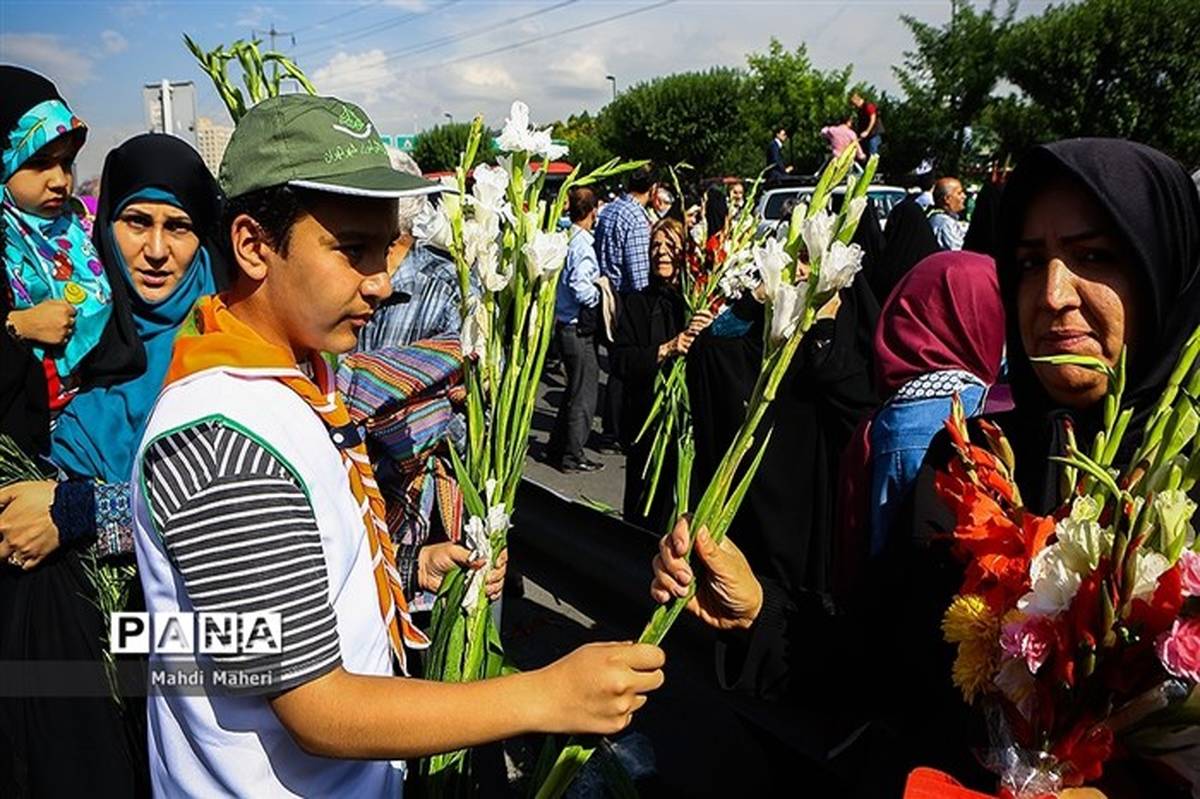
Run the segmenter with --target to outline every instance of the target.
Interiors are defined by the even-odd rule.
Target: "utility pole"
[[[252,39],[256,39],[260,34],[268,36],[270,41],[270,51],[276,51],[276,37],[290,37],[291,46],[294,48],[296,44],[294,32],[282,31],[277,30],[272,22],[269,30],[252,30]],[[272,68],[273,72],[272,77],[273,80],[278,80],[278,63],[273,63]]]

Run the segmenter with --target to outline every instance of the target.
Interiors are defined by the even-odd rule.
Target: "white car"
[[[755,212],[759,220],[758,232],[760,235],[775,231],[788,214],[793,203],[797,201],[806,202],[811,198],[815,185],[775,187],[766,191],[760,196],[756,205]],[[885,226],[887,216],[893,208],[908,196],[905,189],[893,186],[881,185],[872,185],[868,190],[867,195],[873,202],[881,227]],[[833,210],[837,210],[845,193],[845,186],[838,186],[833,191]]]

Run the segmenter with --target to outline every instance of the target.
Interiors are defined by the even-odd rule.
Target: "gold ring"
[[[18,568],[22,568],[25,561],[20,555],[14,553],[9,555],[8,561],[10,564]]]

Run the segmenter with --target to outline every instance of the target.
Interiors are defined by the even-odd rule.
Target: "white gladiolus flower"
[[[494,504],[488,508],[486,521],[477,516],[471,516],[464,527],[464,545],[472,550],[472,560],[485,560],[485,566],[471,572],[468,579],[468,584],[463,600],[462,607],[468,614],[474,609],[484,596],[484,584],[491,568],[497,537],[511,528],[510,519],[504,504]],[[495,479],[489,479],[485,492],[488,502],[492,502],[495,488]]]
[[[487,344],[490,332],[490,317],[483,303],[474,299],[471,309],[463,323],[460,338],[464,357],[483,360],[486,356]]]
[[[753,254],[754,264],[760,276],[767,298],[773,300],[783,280],[782,274],[784,269],[789,264],[789,257],[785,251],[782,243],[775,239],[768,239],[763,246],[755,248]]]
[[[508,173],[511,175],[514,171],[512,154],[502,154],[497,157],[497,164]],[[523,183],[527,186],[532,179],[533,175],[532,168],[527,161],[522,170]]]
[[[450,251],[452,234],[449,219],[446,214],[444,205],[440,208],[427,201],[421,210],[413,220],[413,236],[418,240],[445,251]]]
[[[1152,596],[1157,587],[1159,578],[1169,569],[1171,565],[1167,558],[1160,553],[1142,548],[1136,553],[1137,563],[1132,598],[1137,599],[1149,600]]]
[[[549,127],[541,131],[531,131],[529,138],[530,152],[539,155],[548,162],[556,160],[566,155],[569,147],[553,143]]]
[[[523,244],[522,251],[526,259],[526,263],[530,279],[535,281],[547,274],[560,268],[565,260],[568,247],[568,235],[563,232],[547,233],[541,230],[535,230],[532,239]]]
[[[867,196],[862,196],[850,200],[845,221],[845,226],[850,227],[855,225],[859,222],[867,204]]]
[[[862,267],[863,250],[856,244],[847,245],[835,241],[821,259],[819,269],[818,294],[823,295],[829,292],[836,292],[849,286]]]
[[[528,105],[520,101],[514,101],[511,107],[509,116],[498,138],[498,145],[501,150],[508,152],[524,151],[550,161],[563,157],[568,152],[568,148],[552,143],[550,129],[538,131],[530,126]]]
[[[1057,523],[1055,530],[1059,555],[1068,568],[1084,577],[1097,567],[1101,558],[1108,555],[1111,550],[1111,534],[1095,520],[1093,512],[1098,513],[1096,503],[1089,497],[1076,499],[1071,515]],[[1078,509],[1084,499],[1090,504]]]
[[[495,247],[488,247],[481,251],[475,263],[475,268],[484,289],[489,292],[499,292],[504,290],[511,280],[511,275],[502,271],[499,261],[499,249]]]
[[[771,302],[771,327],[770,331],[771,339],[776,342],[784,341],[794,333],[801,320],[805,305],[805,299],[808,287],[805,281],[795,285],[785,283],[778,286]]]
[[[509,183],[509,172],[502,167],[481,164],[474,168],[474,185],[472,191],[476,204],[496,214],[501,214],[506,206],[506,194]]]
[[[492,555],[492,544],[485,521],[477,516],[471,516],[464,527],[464,537],[468,539],[472,551],[473,559],[485,559],[490,566]],[[470,572],[461,607],[468,615],[473,611],[484,597],[486,577],[489,569],[487,565]]]
[[[738,299],[744,291],[753,289],[757,283],[756,270],[753,253],[747,250],[742,250],[728,261],[718,281],[718,287],[722,295],[729,299]]]
[[[1162,539],[1168,550],[1182,537],[1186,545],[1196,536],[1190,522],[1197,506],[1183,490],[1165,490],[1156,495],[1153,500],[1153,508],[1162,532]]]
[[[524,102],[517,100],[512,103],[509,116],[506,121],[497,142],[500,149],[509,152],[528,150],[529,114],[529,108]]]
[[[1067,608],[1081,585],[1082,576],[1067,565],[1057,544],[1045,547],[1033,560],[1030,570],[1032,590],[1018,600],[1018,609],[1028,614],[1050,616],[1058,614]]]
[[[464,220],[462,230],[465,260],[471,265],[477,263],[484,253],[498,248],[497,240],[499,232],[499,218],[495,215],[486,214],[474,219]]]
[[[801,224],[801,236],[805,244],[810,262],[814,261],[825,254],[832,242],[836,225],[836,217],[829,213],[821,211],[803,220]]]

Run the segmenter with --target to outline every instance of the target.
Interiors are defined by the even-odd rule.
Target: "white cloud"
[[[100,35],[103,47],[106,52],[110,54],[114,54],[122,52],[128,48],[128,42],[125,37],[118,32],[113,30],[105,30]]]
[[[68,46],[65,38],[57,34],[33,33],[0,33],[0,60],[23,65],[43,73],[62,90],[66,91],[94,80],[92,59],[87,55]]]
[[[121,18],[126,20],[147,15],[154,4],[145,0],[131,0],[128,2],[122,2],[112,7],[112,11]]]
[[[242,9],[241,14],[234,23],[236,28],[260,28],[269,23],[268,17],[274,14],[274,10],[270,6],[254,5],[247,9]]]
[[[399,8],[410,11],[423,11],[430,7],[428,0],[385,0],[384,5]]]
[[[400,74],[389,68],[383,51],[377,48],[360,54],[337,53],[328,63],[311,74],[311,79],[321,94],[333,95],[365,105],[370,105],[392,93],[400,83]]]

